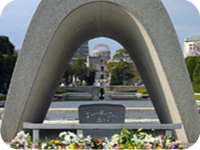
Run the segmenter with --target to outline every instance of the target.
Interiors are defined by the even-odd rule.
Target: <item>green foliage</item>
[[[68,65],[68,66],[65,73],[63,77],[65,78],[66,85],[70,83],[72,83],[72,79],[73,73],[74,73],[71,65]]]
[[[15,48],[13,44],[10,42],[8,37],[6,36],[0,36],[0,53],[2,54],[6,54],[10,56],[12,56],[14,53],[14,48]]]
[[[88,68],[89,73],[89,77],[88,75],[86,82],[87,80],[88,85],[93,85],[95,81],[96,70],[92,68]]]
[[[0,101],[5,100],[6,100],[6,95],[1,95],[0,97]]]
[[[139,89],[138,88],[137,93],[144,94],[148,94],[148,93],[147,89]]]
[[[200,92],[200,56],[197,56],[193,57],[187,57],[185,61],[186,61],[186,63],[190,77],[192,84],[194,92]]]
[[[88,68],[86,65],[86,60],[83,58],[79,56],[74,63],[68,66],[64,76],[66,80],[66,84],[72,83],[72,79],[74,75],[76,82],[78,78],[81,82],[84,80],[88,83],[86,84],[93,85],[95,80],[95,76],[96,70],[92,68]]]
[[[134,79],[137,83],[137,81],[141,80],[141,79],[137,70],[135,66],[128,53],[125,49],[119,49],[121,50],[117,50],[115,55],[113,57],[112,62],[111,60],[108,64],[108,69],[111,74],[111,85],[123,85],[127,80]]]
[[[12,55],[14,54],[14,47],[12,43],[10,42],[8,37],[4,36],[0,36],[0,92],[2,89],[2,87],[4,83],[7,83],[9,85],[13,71],[17,57],[17,56]]]
[[[132,63],[132,61],[128,53],[125,49],[120,49],[118,50],[117,50],[115,55],[113,56],[113,60],[115,60],[117,62],[123,61],[127,62]]]
[[[5,80],[4,77],[4,59],[3,55],[0,54],[0,92]]]
[[[10,78],[11,80],[12,75],[15,65],[17,58],[17,56],[15,56],[3,55],[4,59],[4,82],[6,83],[10,83]]]
[[[86,80],[88,72],[88,67],[86,65],[86,60],[83,58],[79,56],[79,58],[78,56],[76,60],[72,65],[72,67],[71,65],[73,72],[74,77],[75,75],[75,79],[79,78],[78,79],[82,82],[82,80]]]
[[[194,85],[195,85],[194,88],[195,93],[196,92],[200,92],[200,64],[197,64],[195,67],[193,74],[193,77],[192,77]]]
[[[114,68],[111,72],[111,83],[109,84],[114,85],[122,85],[123,84],[121,80],[120,81],[120,77],[119,70],[116,68]]]

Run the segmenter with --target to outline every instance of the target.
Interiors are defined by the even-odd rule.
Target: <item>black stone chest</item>
[[[90,123],[95,124],[111,124],[124,123],[125,117],[125,108],[123,105],[109,104],[90,104],[88,105],[80,105],[78,111],[79,116],[79,120],[80,124],[86,124]],[[120,130],[106,129],[100,129],[96,130],[83,130],[83,133],[86,137],[86,135],[90,135],[96,137],[109,137],[115,134],[120,132]]]

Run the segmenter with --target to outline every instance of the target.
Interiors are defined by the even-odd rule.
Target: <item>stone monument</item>
[[[78,112],[79,116],[79,123],[89,123],[96,124],[94,123],[103,124],[107,124],[120,123],[124,123],[125,119],[125,108],[123,105],[105,104],[91,104],[89,105],[83,105],[79,106]],[[83,135],[89,135],[99,137],[110,137],[113,135],[118,133],[119,134],[121,130],[115,130],[109,129],[111,130],[106,129],[108,130],[85,130],[83,131]]]

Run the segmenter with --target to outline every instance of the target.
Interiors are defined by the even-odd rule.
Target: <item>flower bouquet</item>
[[[118,150],[125,149],[135,149],[133,150],[145,149],[150,150],[155,149],[159,150],[166,149],[184,149],[183,145],[180,144],[182,143],[174,138],[175,137],[170,136],[156,135],[148,134],[144,132],[140,128],[139,130],[135,132],[129,129],[122,129],[121,133],[113,135],[111,138],[98,139],[90,136],[85,137],[82,135],[77,135],[73,133],[69,132],[63,132],[59,134],[57,139],[50,139],[46,138],[45,140],[39,140],[38,138],[38,144],[34,143],[31,141],[31,137],[29,134],[25,134],[23,131],[19,132],[15,138],[11,141],[10,146],[11,147],[15,149],[52,149],[56,150],[67,149],[114,149]]]

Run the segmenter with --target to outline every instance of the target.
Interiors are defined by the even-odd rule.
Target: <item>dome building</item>
[[[98,85],[105,86],[109,85],[110,78],[109,77],[108,69],[107,65],[109,60],[110,60],[111,56],[111,52],[109,46],[105,44],[99,44],[95,46],[93,50],[93,56],[90,56],[87,58],[88,66],[89,67],[96,69],[95,84]]]

